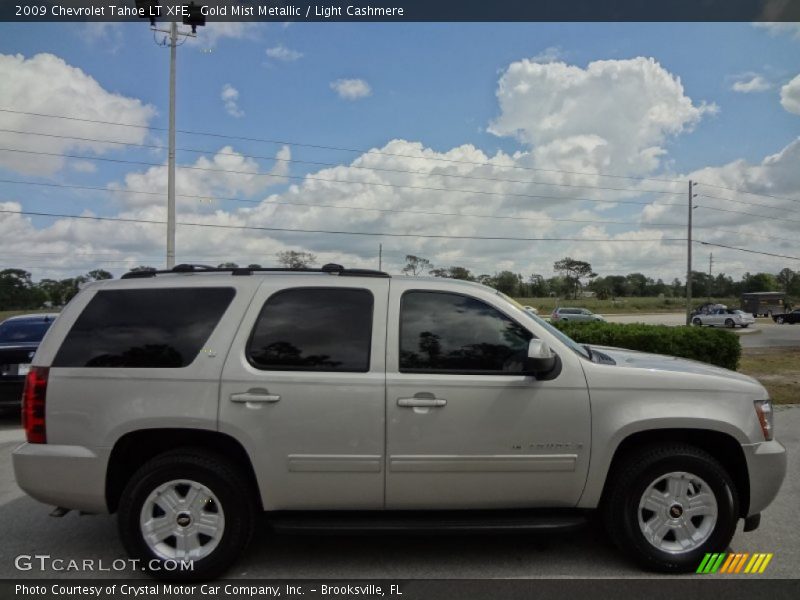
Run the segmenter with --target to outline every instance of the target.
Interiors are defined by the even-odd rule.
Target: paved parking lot
[[[264,526],[258,533],[256,541],[232,573],[233,577],[294,578],[501,578],[562,577],[643,577],[643,573],[623,559],[609,543],[600,527],[592,527],[568,535],[418,536],[305,536],[271,535]],[[59,519],[47,516],[51,509],[23,495],[14,482],[9,453],[23,436],[14,419],[0,421],[0,529],[3,533],[3,543],[0,547],[0,578],[39,577],[63,577],[65,572],[21,573],[14,568],[14,558],[21,554],[48,554],[54,557],[103,559],[105,565],[125,556],[117,537],[115,518],[110,516],[83,516],[73,513]],[[759,531],[737,534],[732,543],[732,551],[775,553],[765,576],[797,578],[800,561],[800,530],[798,516],[800,504],[800,406],[778,407],[776,422],[777,435],[789,450],[789,473],[779,496],[765,513]],[[86,576],[115,577],[113,571]]]

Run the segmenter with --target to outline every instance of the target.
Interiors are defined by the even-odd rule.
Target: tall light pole
[[[201,13],[201,6],[191,2],[180,13],[183,17],[183,23],[191,27],[191,33],[183,31],[179,33],[177,22],[172,20],[168,29],[160,29],[155,26],[156,18],[161,17],[161,7],[156,0],[135,0],[136,7],[139,12],[139,17],[149,19],[152,31],[169,34],[168,41],[170,50],[169,97],[168,169],[167,194],[167,228],[166,251],[166,269],[172,269],[175,265],[175,244],[176,222],[175,189],[175,148],[176,126],[175,120],[176,106],[176,64],[178,40],[179,35],[185,37],[196,37],[196,27],[205,25],[205,18]]]
[[[176,227],[175,222],[176,218],[175,199],[175,113],[176,91],[176,73],[177,23],[173,20],[170,25],[170,61],[169,94],[168,175],[167,221],[166,268],[171,270],[175,265],[175,233]]]
[[[695,185],[691,179],[688,183],[688,208],[687,231],[687,269],[686,292],[686,325],[690,325],[692,317],[691,315],[692,311],[692,225],[693,211],[695,207],[693,203],[696,196],[693,192],[693,186]]]

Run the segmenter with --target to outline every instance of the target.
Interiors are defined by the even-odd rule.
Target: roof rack
[[[347,269],[340,264],[329,263],[319,269],[303,268],[284,268],[216,267],[198,264],[180,264],[168,270],[152,270],[132,271],[124,274],[120,279],[148,278],[163,274],[186,273],[201,273],[228,272],[236,276],[248,276],[256,272],[288,272],[311,273],[326,273],[332,275],[344,276],[367,277],[390,278],[389,274],[382,271],[363,269]]]

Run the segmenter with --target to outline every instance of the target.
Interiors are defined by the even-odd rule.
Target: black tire
[[[737,491],[729,475],[717,460],[707,453],[691,445],[673,444],[652,446],[640,449],[628,456],[615,468],[608,483],[601,508],[607,532],[619,548],[646,569],[661,572],[694,572],[706,553],[726,550],[736,530],[739,512],[739,503]],[[647,487],[659,477],[672,472],[687,472],[704,480],[713,492],[717,505],[717,520],[708,538],[701,544],[687,552],[671,553],[657,548],[646,539],[639,526],[639,502]]]
[[[702,322],[700,318],[696,317],[695,316],[692,320],[692,325],[697,326],[702,326]]]
[[[777,316],[779,317],[775,317],[775,320],[776,324],[784,324],[785,320],[783,316]]]
[[[136,471],[126,486],[121,498],[118,513],[118,528],[123,545],[131,557],[139,559],[143,568],[158,579],[199,581],[213,579],[223,574],[236,560],[249,543],[256,524],[256,512],[255,491],[242,470],[221,456],[198,449],[187,448],[164,453],[153,458]],[[194,560],[192,570],[165,569],[170,566],[167,560],[157,555],[146,543],[140,525],[140,515],[149,495],[161,485],[174,480],[189,480],[203,485],[217,497],[224,517],[223,531],[216,547],[205,557]]]
[[[725,324],[726,327],[731,328],[735,328],[735,322],[731,319],[726,319],[724,324]]]

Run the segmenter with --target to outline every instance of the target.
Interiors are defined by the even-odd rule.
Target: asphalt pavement
[[[436,536],[377,535],[373,536],[297,536],[272,534],[262,524],[254,542],[229,576],[239,578],[297,578],[301,579],[378,578],[384,579],[449,578],[572,578],[615,577],[630,578],[653,577],[625,560],[610,543],[600,527],[594,526],[569,534],[531,535],[527,534]],[[0,578],[103,577],[136,577],[139,573],[109,571],[89,573],[20,571],[15,568],[15,556],[45,554],[54,558],[75,559],[102,559],[106,565],[126,556],[117,537],[115,517],[106,515],[82,516],[73,512],[62,518],[48,517],[51,508],[28,498],[15,486],[9,453],[24,436],[13,418],[0,422],[0,529],[3,533],[3,543],[0,547]],[[774,557],[763,577],[797,578],[800,561],[800,529],[797,524],[800,504],[800,405],[776,407],[776,434],[789,451],[789,473],[777,499],[763,514],[761,526],[756,532],[741,533],[741,523],[731,546],[731,552],[774,552]]]

